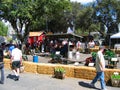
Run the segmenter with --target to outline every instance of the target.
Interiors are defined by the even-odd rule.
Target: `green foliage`
[[[28,29],[29,26],[31,26],[31,24],[33,17],[34,13],[33,6],[35,4],[31,3],[34,1],[32,0],[2,0],[0,4],[1,4],[0,9],[0,10],[4,13],[0,14],[0,17],[3,17],[1,18],[10,22],[13,28],[16,32],[17,37],[23,42],[24,41],[26,36],[27,36],[26,33],[28,33],[29,30]],[[26,28],[25,31],[24,36],[22,32],[22,30],[24,24]],[[19,18],[19,22],[17,22],[18,20]]]
[[[104,54],[104,58],[107,60],[112,58],[115,57],[116,57],[115,51],[114,53],[112,50],[106,50]],[[93,58],[96,58],[97,52],[92,52],[91,54]]]
[[[53,70],[56,72],[65,73],[65,69],[62,67],[57,67]]]
[[[7,36],[8,27],[7,26],[6,27],[4,23],[0,21],[0,36]]]
[[[93,58],[96,58],[97,53],[95,52],[93,52],[91,53]]]
[[[119,18],[120,12],[117,10],[120,10],[119,3],[120,5],[120,1],[118,0],[100,0],[102,1],[98,1],[97,5],[93,8],[95,8],[94,11],[94,15],[93,13],[94,19],[97,21],[95,22],[99,22],[103,24],[104,26],[105,24],[108,29],[107,33],[104,34],[106,35],[110,33],[115,33],[117,28],[116,25],[117,27],[117,22],[119,22],[120,18],[120,16]],[[104,27],[100,28],[103,30],[100,30],[104,32],[105,31]],[[114,18],[112,17],[115,16]]]
[[[82,28],[85,32],[87,30],[92,22],[91,23],[92,19],[91,21],[92,8],[84,8],[84,10],[83,8],[79,14],[79,20],[78,18],[79,22],[76,23],[78,23],[80,28]]]
[[[120,80],[120,75],[113,75],[112,74],[111,79],[116,79]]]
[[[18,37],[21,41],[24,40],[25,40],[25,38],[29,32],[29,31],[34,30],[44,30],[46,29],[46,25],[48,22],[50,26],[49,27],[50,30],[55,29],[53,30],[58,30],[59,27],[63,27],[61,26],[65,24],[62,23],[62,19],[63,21],[65,20],[60,18],[62,18],[64,14],[63,13],[64,10],[69,10],[71,6],[70,5],[70,1],[68,0],[1,0],[0,5],[0,11],[1,11],[4,13],[0,14],[0,18],[1,17],[6,20],[9,21],[16,32],[18,36]],[[23,36],[22,30],[24,24],[25,26],[25,33]],[[19,28],[18,28],[16,23],[19,18],[19,22],[18,24]],[[51,25],[54,28],[50,28]],[[55,20],[55,24],[54,22]]]
[[[105,55],[105,59],[111,59],[112,57],[116,57],[115,51],[114,53],[112,50],[106,50]]]

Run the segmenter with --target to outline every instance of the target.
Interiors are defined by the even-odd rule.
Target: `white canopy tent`
[[[110,37],[111,39],[120,38],[120,32],[115,34],[114,34],[111,36]]]
[[[110,35],[110,46],[111,44],[111,39],[117,39],[117,42],[114,46],[114,48],[120,47],[120,43],[119,45],[118,42],[119,44],[118,39],[120,39],[120,32],[115,34],[114,33],[111,37]]]

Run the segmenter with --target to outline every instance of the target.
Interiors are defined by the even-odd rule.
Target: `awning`
[[[62,33],[58,34],[46,34],[46,37],[53,38],[83,38],[83,37],[75,34],[69,33]]]
[[[111,39],[120,38],[120,32],[115,34],[114,34],[111,36],[110,37]]]
[[[29,32],[29,37],[38,36],[42,35],[44,32]]]

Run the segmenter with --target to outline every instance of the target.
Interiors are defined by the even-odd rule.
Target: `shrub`
[[[109,49],[105,51],[105,59],[109,60],[110,59],[113,57],[116,57],[115,51],[114,53],[113,51]]]
[[[120,75],[112,75],[111,78],[114,79],[119,79],[120,81]]]
[[[61,67],[56,67],[55,70],[55,72],[65,73],[65,69]]]

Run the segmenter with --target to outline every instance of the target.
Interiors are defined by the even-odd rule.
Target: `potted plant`
[[[110,67],[111,68],[115,68],[117,65],[117,60],[116,62],[111,59],[116,58],[117,58],[115,52],[113,52],[113,51],[109,49],[105,51],[105,55],[104,56],[107,61],[108,59],[108,69]]]
[[[65,77],[65,69],[62,67],[56,67],[54,70],[54,77],[60,79],[64,79]]]
[[[111,82],[112,86],[119,87],[120,87],[120,77],[119,73],[115,72],[111,77]]]
[[[105,56],[104,56],[106,60],[110,60],[111,58],[116,57],[116,54],[111,50],[109,49],[105,51]]]
[[[97,53],[96,52],[92,52],[92,56],[93,62],[95,61]]]

